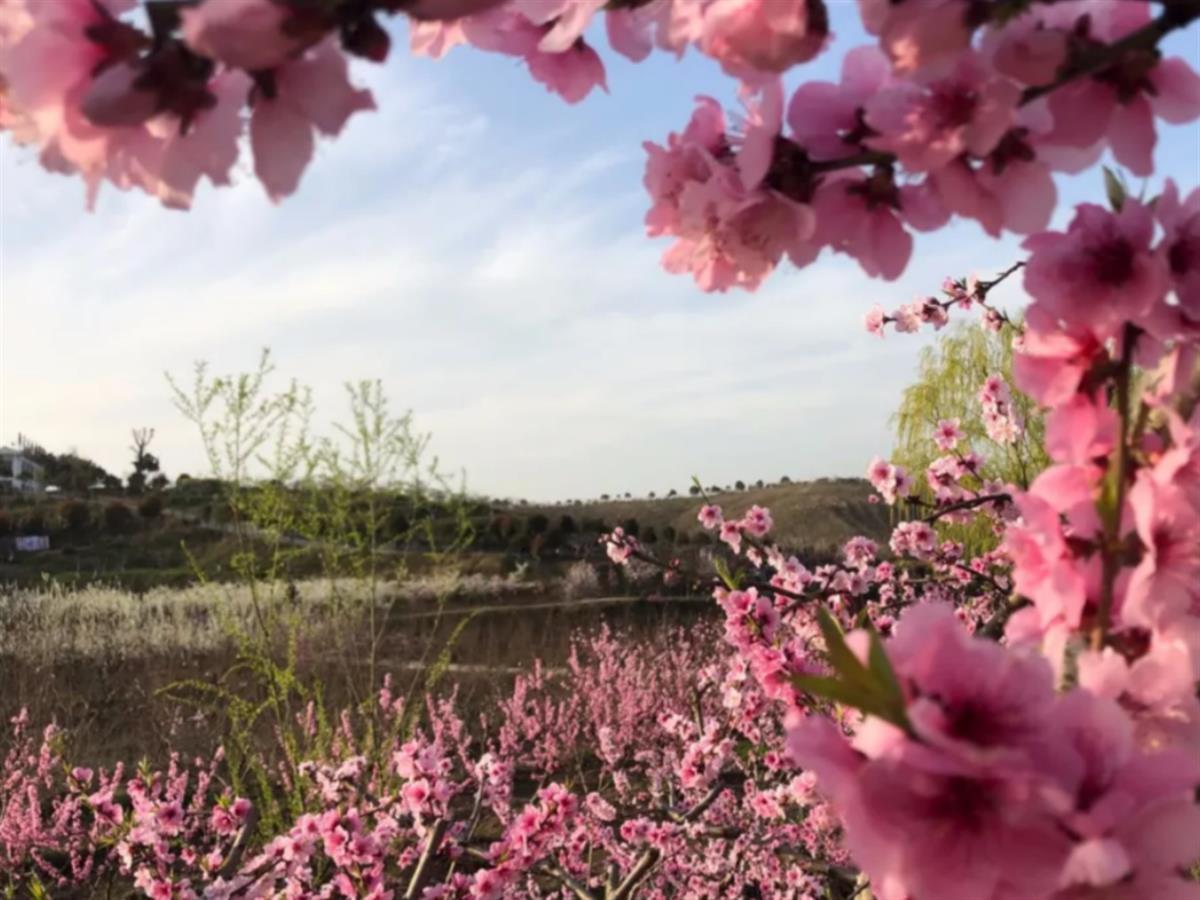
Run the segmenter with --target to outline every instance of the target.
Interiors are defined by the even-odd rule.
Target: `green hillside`
[[[864,479],[821,479],[812,481],[777,484],[711,493],[709,498],[722,507],[727,517],[738,516],[754,504],[769,507],[775,520],[774,536],[782,545],[799,549],[832,549],[857,534],[884,541],[890,531],[888,507],[867,501],[872,489]],[[641,531],[651,527],[660,539],[667,533],[695,535],[703,532],[695,516],[704,500],[694,495],[660,498],[620,499],[592,501],[574,504],[529,507],[530,512],[541,512],[552,520],[566,513],[582,521],[601,520],[611,526],[635,519]]]

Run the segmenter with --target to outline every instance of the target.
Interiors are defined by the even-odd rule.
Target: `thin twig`
[[[239,866],[252,836],[257,826],[259,817],[257,805],[251,804],[246,820],[236,838],[232,849],[220,868],[216,872],[217,878],[231,879]]]
[[[649,848],[643,853],[617,888],[608,893],[606,900],[626,900],[632,895],[632,891],[645,879],[661,857],[661,852],[656,848]],[[694,821],[706,812],[726,790],[740,786],[744,780],[726,774],[708,792],[705,796],[686,812],[672,817],[676,822],[685,823]]]
[[[407,889],[404,895],[405,900],[415,900],[426,884],[431,874],[430,864],[448,828],[448,823],[446,819],[439,819],[432,828],[420,858],[414,870]]]
[[[950,504],[936,507],[935,511],[922,519],[923,522],[932,523],[951,513],[968,510],[991,503],[999,504],[1012,502],[1012,496],[1005,492],[992,494],[980,495]],[[921,505],[930,505],[922,503]]]
[[[1100,650],[1107,635],[1114,597],[1115,583],[1119,566],[1119,537],[1130,459],[1128,444],[1131,424],[1129,407],[1131,374],[1133,363],[1133,348],[1140,333],[1136,326],[1127,323],[1122,336],[1122,351],[1115,378],[1117,412],[1119,419],[1119,431],[1116,455],[1110,475],[1116,482],[1112,486],[1112,507],[1105,518],[1102,572],[1102,592],[1091,637],[1092,649]]]
[[[1159,41],[1169,33],[1187,26],[1200,17],[1200,3],[1195,0],[1174,0],[1165,5],[1163,14],[1136,31],[1113,43],[1095,48],[1069,66],[1050,84],[1027,88],[1022,95],[1020,105],[1028,104],[1081,77],[1098,74],[1120,60],[1123,55],[1131,51],[1154,49]]]

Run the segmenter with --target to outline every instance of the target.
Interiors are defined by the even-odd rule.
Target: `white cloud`
[[[129,427],[157,426],[159,452],[170,472],[202,470],[200,448],[170,403],[163,370],[186,375],[193,359],[209,359],[218,372],[248,368],[263,345],[272,346],[281,372],[313,385],[324,415],[333,416],[343,379],[379,376],[400,406],[412,406],[448,465],[466,468],[472,487],[490,493],[545,498],[686,487],[692,473],[708,481],[856,473],[887,443],[886,421],[923,341],[892,338],[883,345],[861,331],[861,315],[874,301],[892,305],[936,286],[945,274],[1011,262],[1014,246],[980,241],[969,228],[941,235],[933,256],[921,256],[899,285],[870,282],[845,258],[826,259],[802,272],[783,271],[757,295],[704,296],[687,280],[662,273],[656,258],[666,246],[643,238],[637,145],[624,133],[580,149],[560,123],[522,131],[431,86],[411,64],[373,73],[383,100],[379,114],[354,120],[341,140],[323,147],[298,196],[275,209],[245,172],[236,189],[204,193],[189,216],[163,212],[142,196],[103,195],[98,214],[84,216],[79,185],[43,173],[5,144],[0,165],[3,192],[0,287],[0,440],[20,430],[55,448],[75,446],[117,470],[126,466]]]

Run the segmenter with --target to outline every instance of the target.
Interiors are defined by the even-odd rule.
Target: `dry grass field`
[[[403,686],[425,677],[430,665],[444,656],[443,690],[456,690],[466,708],[484,712],[517,671],[538,659],[553,667],[564,664],[573,635],[606,625],[636,637],[652,637],[666,626],[716,619],[716,608],[705,602],[581,597],[569,578],[539,582],[506,577],[446,573],[379,585],[372,603],[370,586],[352,579],[260,584],[254,596],[245,584],[204,584],[181,588],[157,587],[139,595],[106,586],[81,588],[0,588],[0,715],[6,719],[26,707],[35,722],[54,722],[66,729],[74,751],[95,765],[121,760],[165,757],[169,749],[201,754],[211,752],[221,737],[221,709],[198,709],[179,701],[178,683],[197,682],[234,688],[248,685],[243,640],[258,629],[257,610],[268,609],[277,637],[271,644],[276,658],[292,657],[295,676],[301,684],[320,685],[324,701],[333,709],[370,697],[369,682],[390,673]]]
[[[492,513],[518,520],[517,535],[539,514],[555,524],[570,515],[580,529],[552,553],[504,552],[473,546],[433,571],[384,559],[382,579],[312,577],[306,564],[292,577],[256,584],[220,577],[232,538],[166,519],[127,535],[72,535],[51,557],[32,556],[9,563],[22,583],[0,583],[0,715],[10,716],[26,706],[35,721],[54,721],[65,728],[81,756],[98,763],[163,754],[169,748],[209,753],[221,731],[221,712],[182,704],[174,687],[184,681],[238,689],[247,682],[246,636],[263,634],[262,612],[268,610],[267,649],[278,658],[291,658],[296,680],[320,687],[330,706],[352,704],[369,695],[368,684],[390,672],[402,683],[411,682],[439,658],[445,674],[441,689],[457,689],[463,702],[483,712],[517,669],[539,659],[552,666],[564,663],[574,634],[606,625],[647,639],[669,626],[718,618],[712,604],[684,596],[695,588],[686,584],[666,593],[648,566],[645,580],[613,569],[589,528],[610,528],[636,518],[643,532],[657,531],[656,553],[683,556],[704,575],[709,553],[695,516],[703,500],[695,495],[548,506],[522,505]],[[856,533],[880,539],[888,532],[887,509],[869,502],[865,481],[826,479],[718,492],[710,497],[734,516],[755,503],[771,507],[780,543],[812,558],[827,555]],[[217,580],[196,583],[179,563],[180,546],[195,548]],[[80,564],[59,579],[61,564],[86,558],[92,565]],[[87,583],[89,571],[105,583]],[[173,576],[156,582],[155,572]]]

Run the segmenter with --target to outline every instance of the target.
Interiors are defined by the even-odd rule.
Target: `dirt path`
[[[643,605],[649,608],[677,605],[697,606],[714,602],[710,597],[700,596],[670,597],[657,600],[627,596],[588,598],[574,600],[551,600],[526,603],[492,604],[469,606],[447,606],[443,609],[409,613],[396,613],[390,617],[389,621],[409,621],[454,616],[518,613],[559,609],[570,611],[582,611],[603,607]]]

